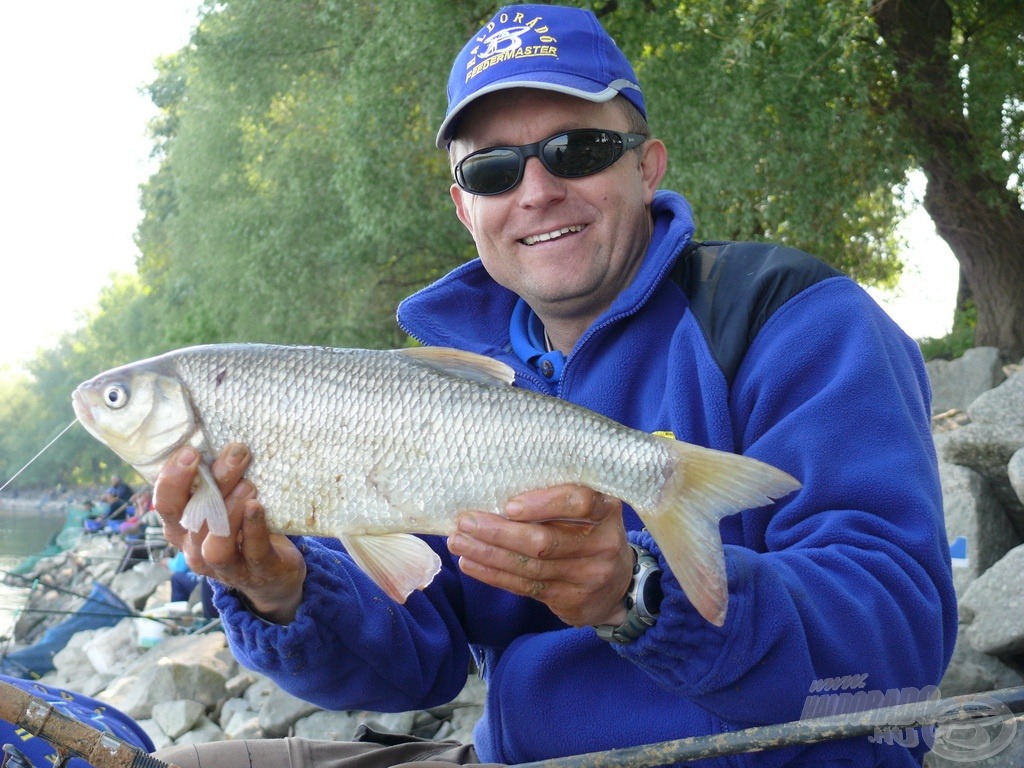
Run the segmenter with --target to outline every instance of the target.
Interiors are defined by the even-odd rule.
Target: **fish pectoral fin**
[[[513,369],[500,361],[481,355],[461,350],[443,347],[417,347],[395,351],[443,373],[490,386],[512,386],[515,375]]]
[[[201,463],[199,467],[198,486],[186,506],[182,516],[181,522],[184,527],[193,532],[198,532],[205,520],[210,533],[220,536],[228,536],[230,532],[228,516],[223,497],[208,467]]]
[[[424,541],[410,534],[358,535],[341,534],[340,540],[357,565],[365,572],[396,602],[403,603],[413,590],[422,589],[429,585],[442,566],[440,558]]]

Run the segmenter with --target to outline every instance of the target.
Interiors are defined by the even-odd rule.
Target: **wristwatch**
[[[608,624],[596,626],[595,630],[601,639],[619,644],[628,644],[640,637],[655,624],[658,617],[663,596],[660,582],[662,571],[657,559],[646,549],[631,543],[636,559],[631,580],[624,599],[627,612],[625,620],[618,626]]]

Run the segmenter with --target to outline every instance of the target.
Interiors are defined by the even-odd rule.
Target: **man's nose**
[[[531,157],[526,160],[523,173],[523,178],[519,186],[519,193],[520,205],[527,207],[535,207],[544,206],[564,198],[567,190],[567,180],[554,175],[535,157]]]

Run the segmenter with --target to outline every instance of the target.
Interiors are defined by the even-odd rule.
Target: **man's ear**
[[[453,183],[450,188],[450,194],[455,205],[458,218],[472,235],[475,236],[472,224],[472,220],[467,209],[468,200],[469,194],[460,188],[457,184]]]
[[[650,205],[656,192],[667,169],[667,149],[661,140],[655,139],[650,139],[642,145],[641,168],[643,183],[645,204]]]

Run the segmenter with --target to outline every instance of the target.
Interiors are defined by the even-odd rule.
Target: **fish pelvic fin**
[[[410,534],[359,535],[341,534],[340,540],[357,565],[394,600],[403,604],[414,589],[422,589],[429,585],[441,568],[440,558],[424,541]]]
[[[193,532],[199,531],[205,521],[210,533],[220,536],[227,536],[231,533],[228,516],[224,500],[210,469],[204,464],[200,463],[198,474],[198,486],[186,506],[182,516],[181,522],[184,527]]]
[[[719,522],[722,518],[746,509],[761,507],[802,487],[796,479],[779,469],[746,456],[713,450],[675,441],[673,461],[657,507],[641,516],[686,595],[700,614],[713,625],[722,626],[725,622],[728,600],[727,578]]]

